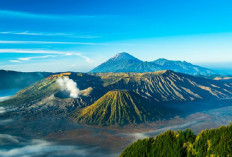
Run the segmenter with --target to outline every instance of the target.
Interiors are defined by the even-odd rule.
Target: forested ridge
[[[189,129],[182,131],[167,131],[157,136],[137,141],[125,149],[119,157],[232,157],[232,123],[228,126],[221,126],[220,128],[207,130],[209,129],[201,131],[198,135],[194,135],[193,131]]]

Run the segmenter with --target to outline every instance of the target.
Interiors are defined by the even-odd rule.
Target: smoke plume
[[[61,89],[61,90],[66,91],[70,93],[70,97],[73,98],[78,98],[79,96],[79,89],[77,87],[76,81],[75,83],[72,79],[70,79],[67,77],[61,77],[63,78],[58,78],[56,81],[59,85]]]

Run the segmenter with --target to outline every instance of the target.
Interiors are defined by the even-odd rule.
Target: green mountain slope
[[[103,96],[90,106],[83,109],[77,112],[75,117],[77,122],[93,125],[117,125],[133,124],[140,123],[148,121],[152,121],[161,119],[163,117],[162,113],[160,113],[159,109],[153,105],[147,100],[134,92],[128,91],[114,90],[116,91],[110,91]]]
[[[143,156],[150,157],[156,156],[155,157],[204,157],[228,157],[232,156],[232,124],[227,127],[223,126],[217,129],[205,130],[200,133],[196,136],[193,133],[189,128],[185,131],[180,131],[176,132],[172,131],[168,131],[162,134],[161,134],[154,138],[150,138],[142,140],[139,140],[128,147],[123,151],[120,157],[139,157]]]

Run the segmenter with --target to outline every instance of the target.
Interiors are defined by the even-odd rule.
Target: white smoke
[[[66,91],[70,93],[70,97],[73,98],[78,98],[79,96],[80,91],[77,87],[76,81],[75,83],[72,79],[70,79],[67,77],[61,77],[56,80],[56,81],[59,85],[61,89],[61,90]]]

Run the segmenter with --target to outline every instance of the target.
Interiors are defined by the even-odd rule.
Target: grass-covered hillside
[[[167,117],[169,111],[164,111],[147,100],[136,93],[135,92],[118,90],[113,90],[115,91],[110,91],[107,93],[93,104],[81,110],[76,113],[76,121],[87,124],[94,125],[120,125],[133,124],[140,123],[148,121],[153,121],[158,120],[164,117],[164,113],[165,113],[165,117]]]
[[[155,137],[147,138],[148,139],[139,140],[128,147],[123,151],[120,157],[232,157],[232,124],[228,126],[222,126],[216,129],[206,130],[201,131],[198,135],[194,135],[190,128],[185,131],[177,131],[179,132],[172,131],[168,131]]]

